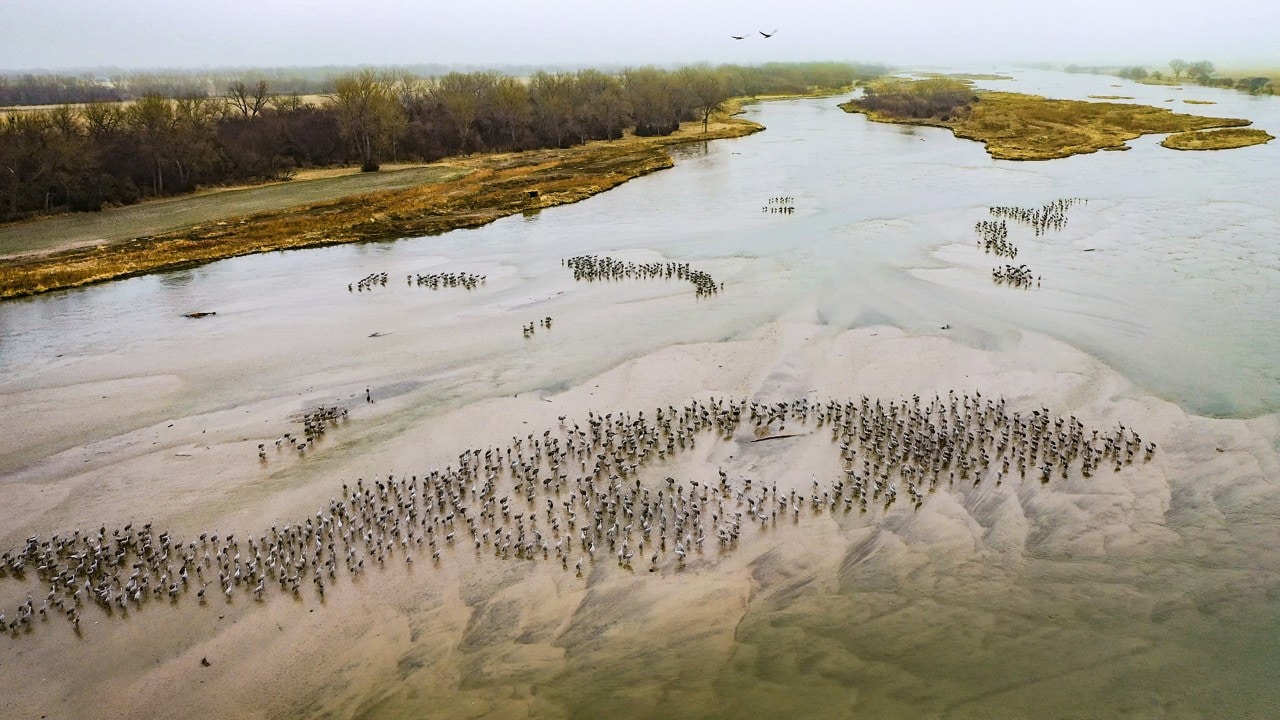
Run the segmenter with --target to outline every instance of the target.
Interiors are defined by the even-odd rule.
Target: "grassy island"
[[[254,253],[436,234],[459,228],[477,227],[506,216],[581,200],[646,174],[674,166],[666,146],[747,135],[765,129],[759,124],[732,116],[740,106],[731,102],[704,133],[702,122],[688,122],[672,135],[652,137],[626,136],[616,141],[598,141],[570,148],[486,155],[446,163],[453,172],[441,173],[442,180],[412,187],[358,195],[236,217],[168,233],[49,252],[0,258],[0,298],[19,297],[160,271],[171,270]]]
[[[1134,104],[1049,99],[1039,96],[1006,92],[978,91],[965,83],[950,79],[938,78],[918,81],[890,80],[869,84],[865,96],[840,105],[846,112],[866,114],[873,121],[949,128],[958,137],[983,142],[992,158],[1015,160],[1044,160],[1125,147],[1125,142],[1147,134],[1175,133],[1250,125],[1249,120],[1176,114],[1167,109]]]
[[[1233,149],[1266,143],[1275,138],[1267,132],[1257,129],[1223,129],[1215,130],[1177,133],[1160,142],[1163,147],[1179,150],[1200,150]]]

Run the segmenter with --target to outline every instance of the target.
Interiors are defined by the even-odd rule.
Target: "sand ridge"
[[[1127,472],[1052,484],[1022,483],[938,491],[916,511],[906,507],[849,516],[820,514],[765,532],[746,531],[735,552],[692,557],[684,570],[628,573],[606,559],[579,578],[550,561],[508,562],[454,548],[440,565],[391,566],[333,586],[323,603],[274,595],[264,602],[151,604],[130,618],[96,617],[79,640],[60,621],[1,645],[8,708],[68,715],[179,717],[198,709],[245,717],[567,717],[584,712],[605,716],[670,716],[675,706],[696,717],[718,706],[726,716],[746,716],[763,708],[784,711],[765,678],[814,677],[816,689],[790,709],[903,713],[916,658],[965,647],[965,633],[944,641],[923,617],[951,616],[947,627],[1006,622],[991,607],[1018,608],[1005,641],[1021,648],[1035,634],[1032,606],[1120,608],[1141,598],[1123,587],[1141,584],[1150,559],[1177,555],[1191,523],[1218,516],[1220,534],[1271,533],[1255,523],[1231,524],[1255,499],[1274,498],[1275,419],[1215,421],[1194,417],[1141,393],[1089,356],[1032,333],[1002,353],[975,350],[946,339],[911,337],[889,326],[834,332],[798,317],[779,321],[740,341],[666,347],[557,394],[492,399],[412,422],[388,441],[364,448],[356,434],[334,439],[363,449],[334,463],[335,476],[283,479],[268,494],[244,496],[259,474],[230,452],[188,457],[187,490],[222,497],[203,518],[198,507],[153,502],[161,526],[172,516],[184,526],[251,532],[287,517],[304,518],[359,466],[375,472],[443,465],[465,444],[483,445],[557,425],[557,417],[736,396],[756,398],[945,395],[951,388],[1004,397],[1013,405],[1073,413],[1089,424],[1127,423],[1161,444],[1156,460]],[[702,442],[662,471],[714,478],[715,467],[803,489],[813,477],[837,470],[827,438],[814,434],[763,443]],[[1130,640],[1100,655],[1083,649],[1098,631],[1069,622],[1050,646],[1085,644],[1074,659],[1083,674],[1143,655],[1144,644]],[[105,514],[102,499],[136,492],[120,486],[100,497],[67,495],[65,511],[10,506],[3,527],[24,511],[38,513],[31,524]],[[1240,569],[1264,560],[1238,557],[1214,573],[1214,581],[1261,593]],[[865,640],[887,633],[913,650],[891,661],[868,646],[850,646],[850,633]],[[831,612],[848,613],[851,597],[858,609],[791,657],[776,652],[818,629]],[[1069,590],[1078,574],[1119,578],[1110,596]],[[141,457],[111,468],[147,474],[171,466],[169,459]],[[1189,606],[1175,597],[1147,610],[1178,618]],[[1184,657],[1149,658],[1157,668],[1175,668],[1200,656],[1186,648]],[[727,677],[755,677],[724,704]],[[941,708],[918,696],[911,707]],[[1016,697],[1015,685],[989,697]],[[1211,464],[1197,460],[1212,442]]]

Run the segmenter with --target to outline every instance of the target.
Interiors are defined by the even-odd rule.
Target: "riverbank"
[[[741,106],[734,102],[703,131],[701,122],[684,123],[677,132],[660,138],[628,136],[613,142],[599,141],[572,148],[488,155],[442,163],[453,171],[441,175],[446,179],[410,187],[347,197],[218,220],[175,231],[113,243],[98,243],[39,254],[0,259],[0,298],[15,298],[160,271],[177,269],[248,254],[440,233],[455,229],[481,226],[504,216],[580,201],[634,178],[674,165],[666,146],[744,136],[765,129],[761,125],[732,116]]]
[[[1162,134],[1250,125],[1250,120],[1177,114],[1167,109],[1135,104],[1051,99],[1040,96],[1006,92],[978,91],[966,111],[935,117],[903,117],[865,108],[855,100],[840,105],[846,112],[863,114],[877,122],[949,128],[956,137],[982,142],[992,158],[1010,160],[1049,160],[1106,150],[1127,149],[1126,142],[1148,134]]]

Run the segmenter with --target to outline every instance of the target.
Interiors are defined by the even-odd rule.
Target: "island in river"
[[[1055,99],[1019,93],[974,90],[968,83],[945,78],[922,80],[887,80],[868,85],[863,96],[839,105],[848,113],[861,113],[878,122],[946,127],[958,137],[983,142],[992,158],[1014,160],[1048,160],[1104,150],[1127,150],[1126,142],[1146,134],[1180,133],[1220,128],[1236,128],[1251,124],[1249,120],[1178,114],[1167,109],[1135,104]],[[1265,142],[1264,132],[1250,143]]]
[[[1275,138],[1261,129],[1245,128],[1230,128],[1215,130],[1186,132],[1172,135],[1161,142],[1162,147],[1180,150],[1201,150],[1230,149],[1262,144]]]

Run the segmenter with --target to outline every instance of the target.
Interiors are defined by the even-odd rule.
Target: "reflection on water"
[[[1142,138],[1130,150],[1041,163],[1000,162],[942,130],[874,124],[836,109],[837,98],[749,105],[768,131],[744,139],[676,147],[677,166],[580,203],[435,237],[236,258],[209,266],[0,304],[0,479],[63,451],[179,418],[265,404],[294,410],[375,387],[402,404],[378,431],[388,438],[439,413],[496,398],[563,389],[661,348],[754,337],[777,320],[805,323],[833,338],[845,329],[892,324],[914,335],[943,335],[977,350],[1012,351],[1029,329],[1094,356],[1140,387],[1193,413],[1246,419],[1280,411],[1280,196],[1258,189],[1280,187],[1280,143],[1220,153],[1174,153]],[[985,489],[872,522],[863,518],[824,518],[805,533],[786,531],[685,578],[597,577],[586,587],[562,579],[557,568],[503,569],[480,560],[454,596],[398,576],[372,580],[366,643],[317,647],[317,667],[366,667],[342,652],[359,650],[395,668],[325,690],[294,710],[310,715],[421,716],[429,700],[447,716],[703,717],[1029,717],[1265,717],[1280,714],[1276,560],[1275,497],[1256,490],[1277,468],[1260,449],[1254,467],[1213,467],[1237,438],[1181,423],[1171,440],[1184,450],[1167,468],[1182,484],[1151,475],[1150,493],[1044,494]],[[1032,207],[1064,197],[1083,197],[1064,230],[1039,237],[1011,223],[1019,258],[1045,279],[1039,291],[993,287],[972,227],[992,204]],[[575,284],[560,259],[590,252],[641,261],[682,260],[726,283],[724,294],[699,301],[684,283]],[[1169,89],[1130,84],[1109,93],[1111,78],[1028,72],[989,87],[1080,99],[1102,92],[1158,105]],[[1280,100],[1188,87],[1183,95],[1219,104],[1176,109],[1246,117],[1273,133],[1280,128]],[[109,398],[111,420],[104,425],[90,412],[52,428],[40,419],[59,403],[92,405],[104,383],[138,381],[135,398]],[[407,284],[406,275],[445,270],[488,275],[480,289],[435,292]],[[1249,481],[1199,494],[1185,478],[1236,473]],[[366,293],[348,292],[347,284],[385,270],[389,286]],[[785,473],[786,457],[763,450],[752,471]],[[556,317],[555,329],[526,340],[519,328],[544,315]],[[340,451],[382,468],[375,441]],[[792,214],[760,212],[768,198],[794,197]],[[761,382],[778,388],[810,379],[800,371]],[[10,541],[45,528],[12,527]],[[1090,398],[1106,390],[1074,378]]]
[[[165,273],[159,276],[159,282],[165,288],[182,288],[190,285],[197,275],[194,270],[180,270]]]
[[[711,145],[709,141],[686,143],[669,147],[669,151],[673,158],[679,163],[680,161],[709,154]]]

